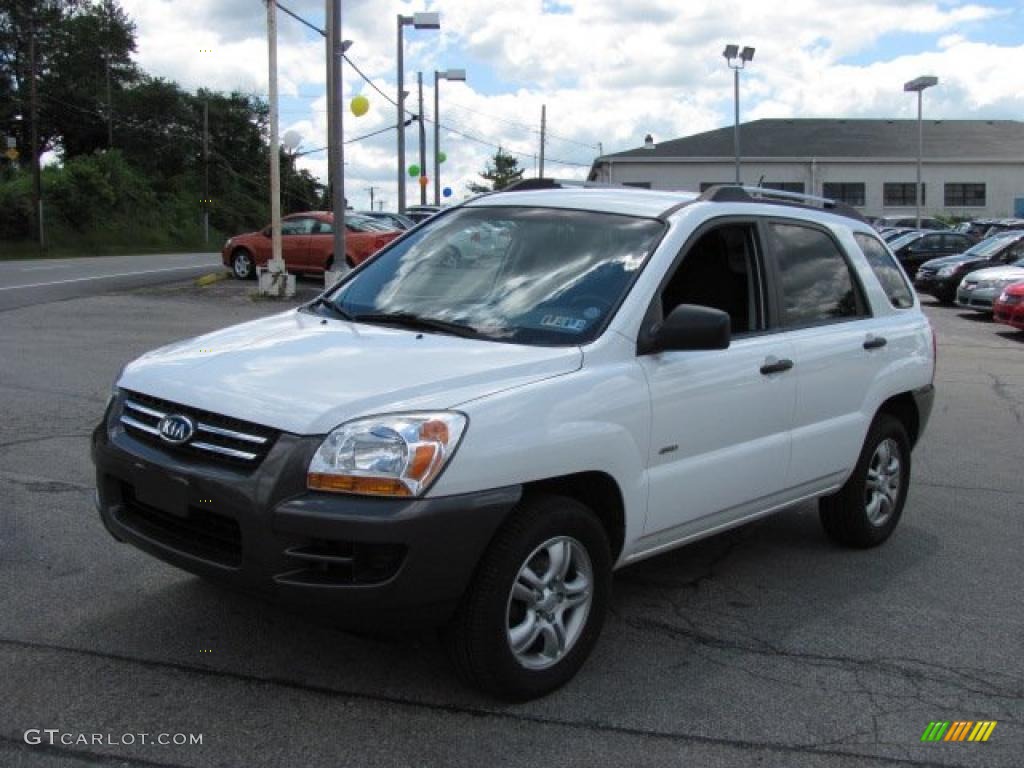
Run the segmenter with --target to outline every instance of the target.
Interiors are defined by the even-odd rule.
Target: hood
[[[972,254],[961,253],[939,258],[932,259],[925,262],[920,266],[923,267],[938,269],[947,266],[964,264],[973,261],[984,261],[984,258],[980,258]]]
[[[120,377],[118,387],[297,434],[323,434],[349,419],[364,415],[405,410],[452,408],[463,402],[580,369],[583,354],[578,347],[540,347],[509,344],[330,319],[294,310],[163,347],[128,364]]]
[[[1001,266],[982,269],[971,272],[965,276],[964,280],[998,280],[1015,278],[1020,280],[1024,280],[1024,267],[1008,266]]]

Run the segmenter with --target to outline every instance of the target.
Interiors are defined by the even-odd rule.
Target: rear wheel
[[[870,428],[856,467],[844,486],[836,494],[821,499],[819,503],[820,518],[827,535],[835,542],[848,547],[866,548],[879,545],[889,537],[898,523],[905,503],[911,470],[910,444],[905,428],[899,420],[887,413],[878,415]]]
[[[255,265],[251,253],[243,248],[239,248],[233,253],[231,262],[232,266],[232,272],[236,278],[244,280],[255,277]]]
[[[612,564],[608,539],[600,522],[588,508],[573,499],[555,496],[541,496],[525,499],[497,535],[483,558],[474,581],[445,634],[449,651],[459,676],[473,686],[504,699],[522,701],[547,694],[568,682],[580,669],[598,639],[604,621],[609,596]]]

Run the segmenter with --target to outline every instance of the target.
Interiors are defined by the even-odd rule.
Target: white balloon
[[[296,149],[300,144],[302,140],[302,134],[294,130],[289,130],[283,134],[283,143],[286,148],[290,150]]]

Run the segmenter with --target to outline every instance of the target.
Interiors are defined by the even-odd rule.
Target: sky
[[[721,54],[727,42],[756,47],[756,55],[741,76],[741,121],[772,117],[916,117],[916,97],[901,90],[904,82],[920,75],[937,75],[940,84],[925,93],[925,119],[1022,119],[1024,115],[1024,1],[1014,0],[982,2],[891,0],[448,0],[343,0],[343,38],[354,41],[347,55],[389,98],[396,95],[396,15],[432,10],[441,14],[441,30],[405,29],[405,88],[410,94],[406,109],[417,112],[416,72],[423,72],[425,116],[433,121],[433,72],[464,67],[468,81],[440,83],[441,148],[448,158],[441,166],[441,184],[453,191],[449,201],[462,200],[499,145],[514,153],[528,176],[536,175],[541,107],[547,111],[546,177],[583,178],[596,155],[638,147],[649,132],[658,143],[733,123],[732,74]],[[187,89],[210,88],[267,94],[268,76],[265,0],[120,0],[137,26],[137,61],[148,73],[173,79]],[[371,186],[377,202],[394,211],[397,200],[397,109],[346,63],[343,73],[346,195],[353,208],[369,208]],[[326,146],[325,48],[322,36],[278,11],[278,46],[281,135],[293,130],[301,137],[300,152]],[[281,4],[322,29],[325,0],[281,0]],[[312,151],[297,162],[323,180],[327,175],[326,151]],[[407,127],[407,166],[419,162],[418,127]],[[369,113],[357,118],[348,108],[356,94],[369,98]],[[427,163],[433,172],[433,124],[427,121]],[[408,204],[419,203],[419,185],[408,184]]]

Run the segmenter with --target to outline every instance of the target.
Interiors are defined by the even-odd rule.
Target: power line
[[[534,125],[519,121],[513,120],[462,105],[446,103],[446,108],[453,107],[467,111],[505,123],[520,127],[533,133],[540,133]],[[596,149],[597,145],[583,142],[546,131],[546,137],[574,144],[590,149]]]

